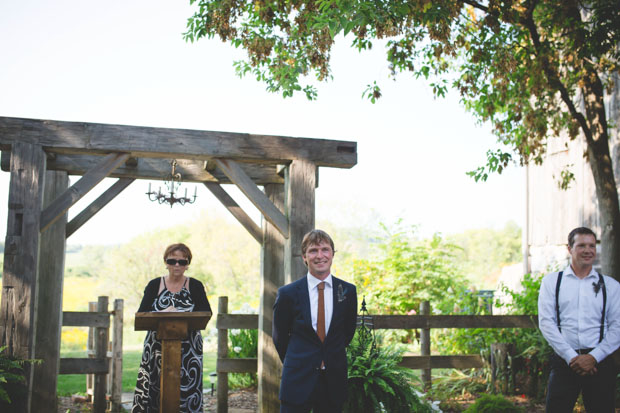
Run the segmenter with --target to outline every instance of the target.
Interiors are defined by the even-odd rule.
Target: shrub
[[[535,399],[543,399],[549,372],[549,360],[552,350],[538,328],[525,329],[471,329],[438,330],[433,332],[434,341],[440,349],[449,349],[450,354],[480,354],[488,359],[491,343],[508,343],[514,346],[514,356],[511,360],[511,368],[516,376],[517,385],[522,391]],[[509,304],[503,304],[497,303],[497,305],[506,309],[509,314],[528,315],[537,315],[537,302],[542,276],[537,274],[525,274],[522,281],[523,291],[516,292],[505,287],[501,290],[511,299]],[[478,377],[491,375],[487,368],[485,371],[476,371],[472,373]],[[487,389],[491,390],[490,382]],[[461,308],[468,308],[465,304]]]
[[[18,396],[24,394],[26,390],[24,385],[23,367],[25,363],[40,363],[40,360],[29,360],[17,359],[9,356],[4,353],[6,346],[2,346],[0,349],[0,407],[5,407],[12,402],[11,396],[12,397]]]
[[[517,406],[502,396],[496,395],[484,394],[472,405],[464,412],[469,413],[519,413],[523,412],[523,409]]]
[[[231,358],[257,358],[258,340],[258,330],[240,329],[242,330],[229,330],[229,335],[230,345],[228,357]],[[230,386],[233,388],[240,388],[253,387],[257,385],[257,373],[232,373],[229,375],[230,379]]]

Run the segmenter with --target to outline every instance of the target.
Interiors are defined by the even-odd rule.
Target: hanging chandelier
[[[166,176],[164,183],[168,190],[168,194],[162,193],[160,186],[157,192],[151,191],[151,183],[149,183],[149,189],[147,193],[149,200],[155,202],[156,200],[159,204],[168,203],[172,207],[175,203],[179,203],[180,205],[191,204],[195,202],[197,196],[196,194],[197,188],[195,187],[194,193],[191,199],[187,197],[187,188],[186,186],[184,196],[180,197],[177,196],[181,182],[182,177],[180,173],[176,171],[177,162],[174,158],[170,163],[171,167],[171,173]]]

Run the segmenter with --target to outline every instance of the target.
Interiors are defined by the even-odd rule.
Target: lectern
[[[135,316],[135,331],[156,330],[157,337],[162,343],[162,362],[160,380],[160,412],[165,413],[178,413],[180,408],[180,383],[181,361],[181,341],[188,338],[189,330],[203,330],[212,316],[212,312],[137,312]]]

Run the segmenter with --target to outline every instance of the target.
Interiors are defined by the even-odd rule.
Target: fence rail
[[[87,346],[89,358],[61,358],[59,362],[59,374],[87,374],[87,393],[91,393],[93,400],[93,413],[106,412],[108,400],[110,404],[109,412],[121,412],[122,372],[122,335],[123,313],[123,299],[115,299],[113,311],[108,311],[108,297],[100,296],[97,302],[89,303],[89,312],[63,312],[63,327],[89,327],[89,337]],[[112,326],[113,330],[112,341],[109,341],[111,323],[109,317],[113,318]]]
[[[385,329],[421,329],[421,356],[403,356],[400,365],[407,368],[423,370],[423,380],[426,385],[430,385],[431,369],[452,368],[458,369],[479,368],[484,367],[484,362],[481,356],[477,354],[455,355],[430,355],[430,329],[457,328],[538,328],[538,316],[522,315],[373,315],[365,316],[364,323],[374,330]],[[228,358],[228,329],[258,329],[258,314],[227,314],[227,297],[219,297],[219,306],[216,324],[218,331],[218,355],[216,368],[218,375],[217,387],[218,391],[218,413],[227,413],[228,373],[257,373],[257,358]],[[430,312],[430,307],[427,303],[423,303],[423,312]],[[358,326],[361,322],[364,316],[358,316]]]

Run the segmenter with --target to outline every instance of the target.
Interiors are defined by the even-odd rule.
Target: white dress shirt
[[[318,304],[318,284],[322,281],[308,273],[307,275],[310,304],[312,322],[312,326],[316,332],[317,330]],[[331,274],[323,280],[325,282],[324,297],[325,319],[325,331],[326,337],[328,333],[333,311],[333,283],[332,276]]]
[[[568,363],[579,354],[574,350],[589,348],[595,349],[589,353],[599,362],[603,360],[620,346],[620,283],[608,276],[603,276],[607,295],[603,340],[599,344],[603,299],[602,289],[596,293],[593,285],[599,282],[598,273],[593,270],[583,279],[578,279],[570,265],[563,272],[559,295],[560,324],[561,333],[557,325],[555,294],[558,272],[547,274],[542,280],[538,302],[539,318],[539,327],[544,337],[555,351],[561,357]]]

